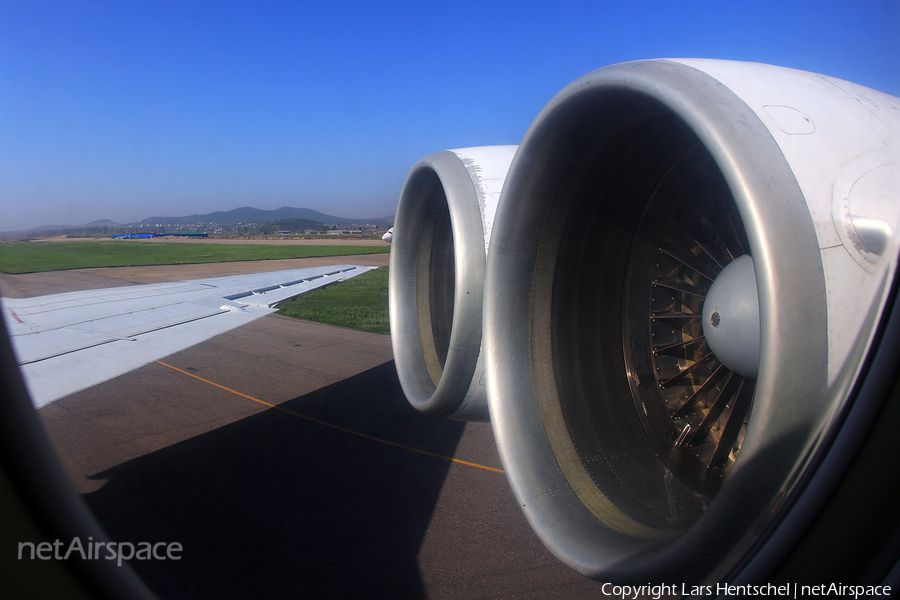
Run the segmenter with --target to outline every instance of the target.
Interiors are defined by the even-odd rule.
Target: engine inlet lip
[[[454,152],[444,151],[425,156],[411,169],[402,190],[394,225],[390,264],[391,272],[389,286],[391,335],[396,367],[403,390],[411,404],[419,411],[437,416],[449,416],[457,410],[465,397],[474,373],[481,348],[483,287],[485,259],[483,225],[475,189],[463,164]],[[417,294],[416,279],[421,252],[428,251],[423,246],[425,217],[430,187],[441,186],[449,212],[454,250],[455,287],[451,333],[441,375],[436,379],[425,364],[419,325],[414,308],[420,300]]]

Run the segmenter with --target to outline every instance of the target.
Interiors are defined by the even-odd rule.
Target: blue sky
[[[705,57],[765,62],[832,75],[900,96],[900,4],[896,0],[664,2],[467,2],[262,2],[217,1],[49,2],[5,0],[0,13],[0,232],[51,224],[79,224],[104,218],[124,223],[155,215],[184,215],[249,206],[266,209],[288,206],[308,207],[339,216],[370,217],[392,215],[406,172],[420,156],[442,149],[477,145],[518,143],[541,108],[564,85],[590,70],[626,60],[666,57]]]

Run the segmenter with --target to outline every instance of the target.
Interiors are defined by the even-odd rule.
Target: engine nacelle
[[[607,581],[702,581],[734,576],[794,503],[835,441],[840,426],[857,404],[853,390],[866,368],[895,279],[900,221],[900,99],[833,78],[765,65],[704,60],[658,60],[618,64],[595,71],[566,86],[541,112],[526,135],[509,170],[493,228],[485,280],[484,337],[491,415],[504,469],[529,522],[551,551],[580,573]],[[717,357],[706,338],[716,333],[723,358]],[[703,306],[708,293],[717,306]]]
[[[484,274],[487,244],[503,183],[517,146],[493,146],[439,152],[424,157],[411,170],[403,187],[393,227],[389,287],[392,342],[396,368],[404,391],[411,404],[422,412],[464,420],[488,421],[486,386],[481,348]]]

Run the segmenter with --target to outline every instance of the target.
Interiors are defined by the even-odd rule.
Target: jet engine
[[[552,99],[530,127],[510,168],[493,227],[485,283],[484,335],[491,416],[504,468],[528,520],[550,550],[576,570],[596,579],[625,582],[731,580],[788,512],[835,444],[841,426],[861,401],[855,393],[880,342],[886,305],[892,301],[900,225],[900,146],[900,100],[842,80],[768,65],[705,60],[659,60],[626,63],[599,69],[571,83]]]
[[[424,157],[411,169],[401,193],[393,228],[389,286],[392,341],[396,367],[404,392],[412,405],[422,412],[464,420],[488,421],[487,399],[481,348],[484,272],[490,231],[503,183],[516,146],[493,146],[440,152]]]
[[[812,533],[817,515],[825,514],[877,429],[885,439],[900,425],[897,403],[884,400],[896,378],[900,326],[893,321],[900,220],[900,99],[835,78],[761,64],[679,59],[630,62],[599,69],[567,85],[539,114],[519,147],[456,150],[427,156],[410,171],[398,206],[391,262],[391,318],[397,369],[410,402],[425,413],[485,419],[485,395],[505,472],[529,522],[551,552],[577,571],[599,580],[635,583],[767,580]],[[872,519],[896,520],[896,492]],[[896,480],[898,470],[879,469],[877,481]],[[495,215],[486,198],[503,186]],[[868,495],[884,498],[883,484]],[[859,529],[863,546],[875,544]]]

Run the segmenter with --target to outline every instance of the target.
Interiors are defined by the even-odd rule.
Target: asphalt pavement
[[[181,560],[132,561],[133,568],[161,598],[602,598],[600,585],[569,570],[548,553],[530,529],[507,486],[489,424],[470,424],[420,415],[405,402],[393,365],[390,337],[271,315],[40,409],[39,413],[76,488],[112,539],[119,541],[181,543]],[[225,274],[236,264],[246,273],[253,263],[202,265],[202,276],[192,266],[85,270],[0,278],[4,293],[25,295]],[[387,255],[331,259],[346,264],[387,264]],[[300,268],[299,261],[264,261],[265,270]]]

